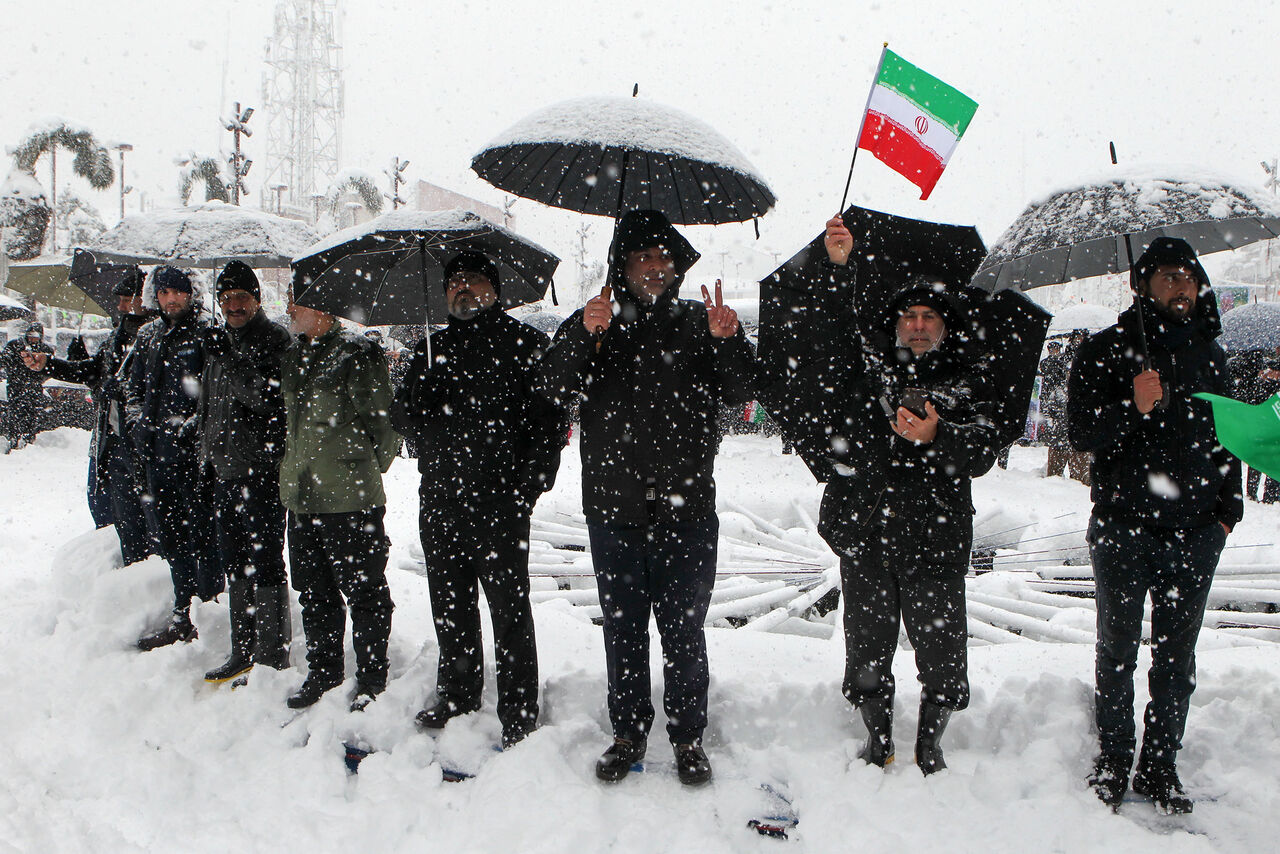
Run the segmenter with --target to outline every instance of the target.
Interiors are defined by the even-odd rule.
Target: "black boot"
[[[289,607],[288,584],[255,588],[255,621],[256,643],[253,653],[254,663],[280,670],[288,669],[291,638],[291,617]]]
[[[415,722],[422,729],[441,729],[453,718],[479,710],[479,704],[462,704],[447,700],[440,700],[433,706],[425,708],[415,716]]]
[[[190,620],[188,608],[180,608],[173,611],[167,624],[156,631],[143,635],[137,642],[137,646],[140,651],[149,651],[180,642],[186,643],[198,638],[197,630]]]
[[[204,677],[206,682],[219,683],[232,679],[249,671],[253,666],[253,651],[255,635],[254,593],[254,586],[251,580],[232,578],[229,584],[231,651],[230,657],[222,665],[207,672]]]
[[[616,782],[624,778],[630,771],[633,765],[643,760],[647,749],[647,740],[642,737],[633,739],[615,738],[614,742],[597,761],[595,771],[597,778],[607,782]]]
[[[315,704],[328,691],[341,684],[343,680],[341,676],[336,677],[310,671],[299,690],[287,699],[287,707],[294,709],[305,708]]]
[[[921,702],[915,753],[916,764],[926,776],[942,770],[946,768],[940,743],[941,738],[951,715],[952,710],[925,700]]]
[[[895,757],[894,745],[892,739],[892,725],[893,703],[892,697],[871,699],[863,703],[859,708],[862,719],[868,731],[868,739],[857,756],[868,764],[883,768],[893,762]]]
[[[1186,796],[1173,763],[1143,760],[1139,762],[1139,766],[1132,780],[1132,787],[1135,793],[1151,798],[1157,809],[1166,814],[1187,814],[1193,812],[1193,802]]]
[[[1087,783],[1101,801],[1114,809],[1119,806],[1129,785],[1129,778],[1132,761],[1131,757],[1114,754],[1100,754],[1096,759],[1092,773],[1087,779]]]
[[[385,691],[385,685],[368,685],[357,682],[356,688],[351,700],[349,711],[354,712],[361,712],[381,694]]]
[[[699,739],[689,744],[673,744],[677,773],[682,784],[689,785],[703,785],[712,779],[711,765]]]

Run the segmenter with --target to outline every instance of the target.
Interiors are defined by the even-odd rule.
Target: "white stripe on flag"
[[[916,141],[936,154],[945,166],[956,146],[958,139],[946,125],[934,119],[916,105],[893,90],[876,84],[873,90],[868,110],[886,115],[904,128]],[[924,133],[919,133],[922,122],[925,129]]]

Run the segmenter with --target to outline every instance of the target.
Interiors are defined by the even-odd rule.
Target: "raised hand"
[[[48,361],[48,354],[46,353],[27,351],[21,351],[21,357],[25,367],[32,371],[37,372],[43,371]]]
[[[721,279],[717,279],[715,283],[714,303],[706,285],[701,286],[702,293],[707,310],[707,317],[709,329],[712,336],[716,338],[727,338],[737,333],[740,324],[735,310],[724,304]]]
[[[583,323],[588,332],[594,335],[601,335],[608,329],[611,323],[613,313],[611,300],[612,294],[612,288],[606,284],[602,289],[600,294],[588,300],[584,307],[583,316]]]
[[[826,233],[824,237],[824,244],[831,262],[842,266],[846,264],[854,246],[854,240],[840,215],[836,215],[826,222]]]

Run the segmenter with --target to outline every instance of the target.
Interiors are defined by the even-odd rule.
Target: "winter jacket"
[[[971,480],[989,471],[998,451],[995,392],[983,378],[982,355],[972,350],[965,312],[950,294],[933,292],[932,297],[940,302],[947,333],[936,349],[916,356],[908,348],[896,346],[897,311],[891,310],[869,323],[860,323],[851,312],[845,311],[846,333],[831,340],[845,343],[840,357],[844,370],[832,370],[835,404],[831,427],[830,454],[836,473],[826,487],[820,509],[818,530],[835,552],[855,557],[872,538],[883,545],[886,568],[898,574],[963,575],[969,565],[973,514]],[[891,428],[890,412],[895,414],[906,388],[920,389],[939,413],[938,433],[932,442],[921,446],[898,436]],[[910,287],[900,290],[889,305],[916,304],[907,296],[920,289]],[[852,267],[846,270],[848,293],[852,293]]]
[[[29,344],[24,336],[8,341],[0,355],[7,382],[6,389],[9,400],[32,399],[42,397],[42,386],[46,379],[45,373],[29,370],[20,356],[25,351],[52,354],[54,350],[42,341],[36,344]]]
[[[199,410],[200,460],[211,465],[220,479],[246,478],[256,472],[276,467],[284,453],[285,423],[283,400],[281,393],[281,358],[291,344],[291,337],[285,329],[269,320],[261,309],[241,328],[212,329],[209,334],[215,343],[207,344]]]
[[[529,513],[538,497],[553,486],[568,432],[568,420],[563,411],[534,392],[538,362],[549,344],[547,335],[511,317],[495,306],[466,321],[451,317],[447,328],[430,336],[431,363],[426,341],[419,343],[391,409],[398,431],[418,441],[423,507],[476,507],[514,503],[522,513]]]
[[[174,448],[194,447],[194,435],[183,432],[183,425],[196,414],[204,365],[203,339],[209,326],[198,303],[174,320],[161,315],[139,329],[126,385],[126,420],[134,449],[145,458],[154,457],[159,442]]]
[[[392,396],[386,360],[381,348],[364,337],[345,331],[336,321],[326,333],[313,341],[302,335],[283,356],[281,370],[287,430],[284,456],[280,465],[280,498],[286,509],[299,514],[357,513],[386,504],[381,475],[389,469],[399,450],[399,440],[389,420]]]
[[[126,400],[125,387],[134,350],[133,344],[141,327],[148,319],[142,315],[125,314],[92,357],[77,360],[50,358],[46,367],[46,373],[53,378],[65,382],[79,383],[89,387],[95,404],[95,420],[89,452],[91,458],[102,461],[108,435],[127,442],[125,412]]]
[[[1168,390],[1169,406],[1140,415],[1133,401],[1133,378],[1144,369],[1136,326],[1136,307],[1121,313],[1117,324],[1087,339],[1076,356],[1069,382],[1068,405],[1069,438],[1074,449],[1093,452],[1092,493],[1096,515],[1164,528],[1194,527],[1219,521],[1232,528],[1243,516],[1240,462],[1218,444],[1210,402],[1192,398],[1195,392],[1229,393],[1224,351],[1214,340],[1221,330],[1215,296],[1206,289],[1185,323],[1162,320],[1149,297],[1141,299],[1150,356],[1149,367],[1158,371]]]
[[[721,438],[716,419],[718,404],[741,404],[753,398],[756,370],[754,351],[742,330],[727,339],[711,337],[704,303],[678,299],[679,279],[651,306],[641,306],[622,285],[614,288],[619,309],[600,341],[584,328],[581,308],[563,323],[542,362],[541,388],[557,406],[566,407],[576,393],[580,395],[583,513],[591,523],[622,525],[669,524],[703,519],[715,511],[713,464]],[[621,282],[621,259],[613,260],[609,281]]]

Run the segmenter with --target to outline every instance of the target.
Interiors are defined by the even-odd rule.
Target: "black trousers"
[[[40,414],[47,403],[43,393],[37,390],[35,394],[11,394],[7,404],[4,418],[6,433],[11,445],[15,445],[20,440],[32,442],[39,431]]]
[[[846,666],[842,689],[845,697],[856,707],[874,698],[893,699],[895,688],[892,664],[902,621],[915,654],[922,699],[956,711],[967,707],[970,695],[967,673],[967,620],[963,569],[957,567],[938,572],[932,567],[914,567],[916,571],[904,573],[900,555],[891,554],[878,537],[872,537],[856,551],[856,556],[842,556],[840,561],[844,611]]]
[[[193,452],[163,434],[157,440],[156,453],[146,463],[147,492],[142,495],[143,505],[151,504],[148,520],[160,554],[169,563],[175,596],[175,608],[184,609],[189,606],[191,598],[197,596],[206,602],[224,590],[224,577],[214,544],[209,482],[201,480]]]
[[[386,686],[388,671],[388,647],[393,606],[385,575],[389,546],[383,522],[385,508],[378,507],[363,511],[332,514],[288,514],[288,544],[293,588],[298,591],[306,643],[309,674],[334,684],[343,680],[346,610],[350,608],[357,680],[361,688],[379,691]]]
[[[104,436],[102,452],[99,458],[97,474],[99,481],[105,480],[105,487],[122,553],[123,563],[127,565],[144,559],[157,549],[148,528],[142,498],[142,477],[135,464],[134,457],[126,440],[117,436]]]
[[[278,469],[269,468],[248,477],[232,479],[216,479],[213,483],[213,505],[216,543],[221,562],[228,577],[252,582],[254,587],[284,585],[287,581],[283,554],[285,531],[285,510],[280,502]]]
[[[605,649],[609,688],[608,705],[614,737],[633,739],[647,736],[654,719],[649,662],[649,614],[655,618],[663,653],[664,701],[668,736],[673,744],[689,743],[701,737],[707,724],[709,673],[704,627],[714,585],[718,542],[718,518],[713,514],[704,519],[685,523],[636,527],[588,524],[593,564],[603,612]]]
[[[440,654],[437,675],[437,696],[464,709],[479,709],[483,685],[482,631],[478,603],[478,587],[483,588],[493,626],[498,716],[505,729],[531,729],[538,717],[538,668],[533,617],[529,601],[528,558],[530,519],[510,505],[468,511],[457,507],[443,507],[424,492],[420,511],[420,534],[426,562],[432,612]]]
[[[1184,733],[1190,698],[1195,686],[1195,646],[1204,615],[1208,593],[1227,534],[1219,523],[1186,529],[1163,529],[1092,517],[1088,535],[1096,586],[1097,620],[1095,714],[1102,753],[1132,757],[1136,746],[1133,679],[1140,644],[1144,603],[1149,593],[1151,601],[1151,665],[1148,675],[1150,700],[1144,713],[1143,760],[1174,763]]]

